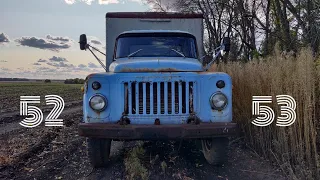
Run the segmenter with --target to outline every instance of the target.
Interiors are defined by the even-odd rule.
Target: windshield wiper
[[[177,53],[183,57],[185,58],[185,55],[182,53],[174,49],[170,49],[173,51]]]
[[[127,56],[128,58],[134,55],[143,50],[144,49],[140,49],[132,53]]]

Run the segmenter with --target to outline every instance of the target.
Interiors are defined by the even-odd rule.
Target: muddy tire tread
[[[99,167],[106,167],[109,161],[109,157],[111,144],[111,140],[95,138],[87,138],[87,152],[89,160],[91,165],[96,168]]]

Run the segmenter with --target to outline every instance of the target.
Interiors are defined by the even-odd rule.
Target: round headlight
[[[227,104],[227,100],[228,101],[226,96],[224,94],[220,93],[217,93],[213,94],[210,98],[210,104],[212,108],[213,109],[217,110],[221,110],[225,108]]]
[[[107,99],[101,95],[95,95],[92,97],[91,98],[89,102],[91,108],[96,111],[101,111],[105,109],[107,105]]]

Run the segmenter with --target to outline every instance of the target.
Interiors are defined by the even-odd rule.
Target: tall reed
[[[320,110],[319,101],[319,77],[320,71],[310,50],[303,50],[295,57],[289,55],[285,55],[276,50],[274,55],[266,58],[253,60],[247,63],[233,62],[220,64],[215,68],[219,71],[228,73],[233,78],[233,91],[234,121],[240,124],[243,131],[243,136],[250,146],[260,155],[273,161],[292,179],[319,179],[319,167],[318,150],[317,143],[320,144],[320,139],[317,135],[317,129],[319,129],[319,114]],[[267,127],[259,127],[255,126],[251,123],[254,116],[252,116],[252,96],[261,96],[273,95],[273,103],[268,105],[275,111],[275,117],[280,116],[280,107],[276,101],[276,95],[289,95],[293,97],[297,104],[296,112],[297,118],[294,124],[289,127],[280,127],[276,126],[276,117],[273,124]]]

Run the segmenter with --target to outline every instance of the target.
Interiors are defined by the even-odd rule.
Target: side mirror
[[[223,46],[224,44],[224,50],[225,52],[229,52],[230,51],[230,47],[231,41],[229,37],[224,37],[222,43]]]
[[[80,48],[81,50],[85,50],[87,45],[87,38],[85,34],[81,34],[83,35],[80,35],[80,41],[79,39]]]

